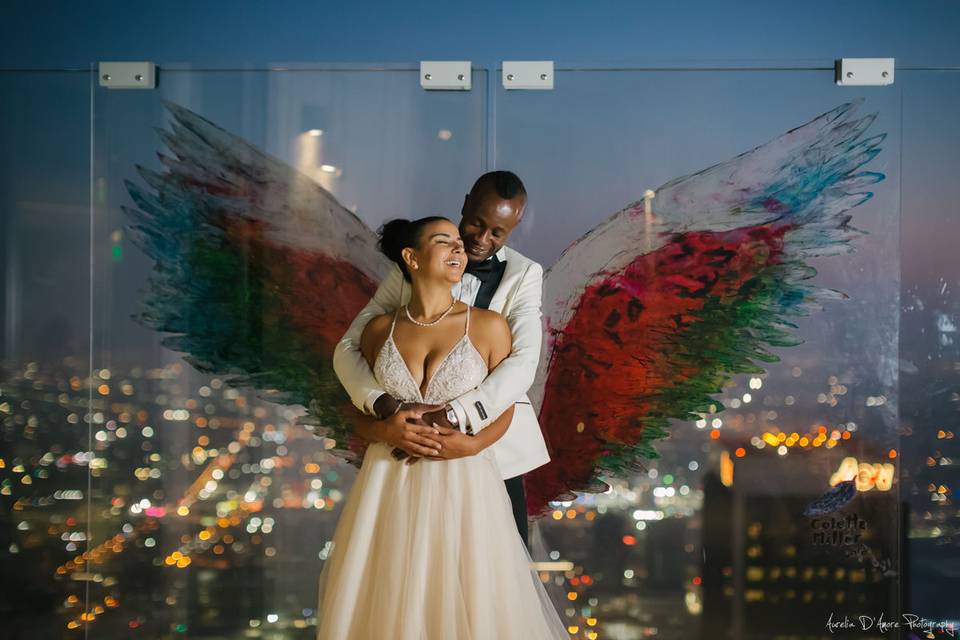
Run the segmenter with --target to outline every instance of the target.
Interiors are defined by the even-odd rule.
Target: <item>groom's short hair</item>
[[[487,172],[478,178],[471,189],[470,196],[480,198],[488,192],[494,192],[503,199],[512,199],[518,196],[526,196],[526,190],[523,183],[517,175],[512,172],[504,170]]]

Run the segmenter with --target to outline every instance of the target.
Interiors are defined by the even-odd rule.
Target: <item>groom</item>
[[[334,370],[355,405],[369,417],[357,421],[357,432],[368,440],[385,442],[414,456],[449,459],[469,455],[470,437],[498,418],[511,405],[516,405],[513,419],[504,436],[491,446],[505,482],[520,535],[528,545],[528,524],[522,475],[550,461],[534,410],[526,394],[537,372],[542,340],[541,308],[543,268],[504,244],[522,219],[527,202],[526,191],[520,179],[510,171],[493,171],[480,176],[464,199],[459,230],[469,262],[461,282],[453,287],[453,296],[470,305],[500,312],[507,320],[513,336],[513,351],[479,386],[441,407],[401,402],[387,394],[378,383],[359,349],[361,332],[371,318],[400,307],[408,301],[412,288],[402,286],[402,271],[394,267],[365,308],[358,315],[335,349]]]

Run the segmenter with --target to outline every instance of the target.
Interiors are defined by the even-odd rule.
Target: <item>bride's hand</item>
[[[479,451],[477,447],[477,443],[475,438],[463,433],[459,430],[446,427],[433,423],[432,426],[437,430],[442,447],[435,454],[426,456],[430,460],[447,460],[454,459],[476,455]]]
[[[396,449],[404,451],[411,456],[422,456],[435,454],[442,447],[438,430],[424,425],[419,421],[423,410],[410,408],[403,406],[398,412],[382,421],[381,439]]]

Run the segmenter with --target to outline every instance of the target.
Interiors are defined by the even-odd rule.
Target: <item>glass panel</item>
[[[955,176],[960,165],[960,129],[955,124],[956,107],[960,104],[960,75],[954,72],[915,71],[903,77],[903,143],[904,173],[902,238],[901,408],[903,448],[901,477],[904,483],[901,491],[909,529],[904,532],[909,591],[905,594],[904,609],[932,621],[954,620],[954,634],[960,617],[960,604],[956,592],[960,548],[957,544],[958,518],[956,495],[959,478],[956,462],[960,456],[960,439],[957,427],[957,405],[960,380],[960,338],[957,333],[960,322],[960,257],[956,240],[960,235],[960,219],[957,214],[960,186]]]
[[[900,89],[893,87],[837,88],[831,72],[755,71],[558,71],[554,91],[506,91],[497,84],[496,166],[517,171],[530,193],[528,210],[510,245],[552,269],[545,276],[544,303],[549,339],[534,393],[554,460],[524,478],[530,509],[547,508],[536,529],[538,559],[568,564],[546,565],[543,575],[562,593],[564,613],[575,637],[636,638],[751,637],[826,635],[826,624],[871,611],[898,618],[899,560],[897,390]],[[589,488],[597,468],[612,488],[570,499],[562,490]],[[877,636],[877,630],[843,631],[853,637]],[[834,489],[829,506],[814,502]]]
[[[266,361],[283,345],[259,342],[279,316],[254,271],[239,270],[233,291],[202,289],[210,271],[182,274],[169,306],[146,308],[164,261],[135,242],[134,193],[156,195],[156,186],[137,166],[167,175],[158,155],[173,153],[155,129],[173,133],[194,114],[309,176],[372,229],[390,217],[442,213],[453,218],[471,181],[484,170],[485,148],[496,148],[495,165],[517,171],[531,193],[528,213],[509,244],[550,268],[566,247],[631,202],[640,225],[614,228],[628,243],[584,238],[548,276],[544,299],[554,345],[580,338],[581,359],[544,359],[544,421],[556,464],[527,476],[528,496],[543,497],[543,475],[576,468],[567,449],[585,459],[583,440],[623,415],[665,421],[671,438],[651,443],[661,458],[641,461],[635,472],[608,473],[613,490],[551,505],[536,527],[533,547],[541,568],[573,637],[716,636],[822,635],[827,621],[869,610],[899,615],[899,484],[888,485],[886,464],[900,465],[897,422],[900,88],[836,88],[829,72],[745,71],[561,71],[554,92],[498,92],[494,138],[485,141],[486,73],[475,71],[471,93],[423,92],[412,69],[360,69],[214,72],[165,68],[157,91],[108,91],[95,86],[93,196],[70,189],[89,173],[88,74],[4,74],[3,135],[3,235],[3,419],[4,567],[28,578],[29,591],[9,585],[3,601],[16,608],[13,630],[45,637],[79,626],[86,601],[91,634],[217,637],[314,637],[316,576],[355,469],[335,462],[322,441],[294,423],[303,411],[264,399],[227,376],[204,373],[138,313],[169,314],[195,303],[179,327],[224,320],[219,304],[247,296],[240,344]],[[952,401],[938,381],[951,361],[956,306],[940,281],[903,302],[904,321],[925,338],[904,346],[904,360],[919,367],[907,435],[930,434],[914,451],[934,447],[910,473],[911,525],[924,537],[925,566],[935,565],[942,518],[923,504],[948,505],[941,468],[949,469],[949,428],[932,427]],[[878,115],[838,147],[827,144],[785,154],[784,134],[845,103],[863,98],[833,124]],[[633,272],[632,306],[614,269],[577,316],[556,315],[558,302],[579,300],[577,287],[609,259],[611,245],[619,258],[651,255]],[[611,340],[627,338],[624,317],[642,326],[643,363],[620,370],[612,386],[601,370]],[[851,502],[817,518],[802,515],[811,501],[854,470],[860,482]],[[873,193],[848,202],[851,227],[866,232],[834,239],[840,220],[813,227],[841,191]],[[215,179],[232,144],[191,169],[219,199],[237,194]],[[154,249],[205,236],[182,214],[169,219]],[[298,184],[283,191],[264,189],[265,201],[292,216],[306,199]],[[751,373],[727,374],[757,342],[780,358]],[[783,315],[803,297],[796,284],[836,290],[805,315]],[[756,149],[746,170],[717,175],[702,170]],[[799,345],[767,345],[777,317],[799,326],[785,329]],[[796,228],[746,232],[773,217],[788,220],[807,204]],[[832,184],[841,170],[882,174],[884,180]],[[770,256],[794,257],[798,237],[815,253],[780,267]],[[672,192],[668,181],[684,176],[707,187]],[[736,195],[750,194],[749,207],[726,219]],[[873,144],[877,157],[850,158],[850,147]],[[266,247],[253,236],[243,246],[249,262]],[[93,262],[93,355],[90,363],[90,258]],[[574,403],[549,402],[575,381]],[[266,183],[258,173],[245,175],[245,194]],[[918,257],[938,246],[915,241],[906,248]],[[810,280],[790,281],[805,264],[817,271]],[[356,305],[360,288],[331,302]],[[920,613],[943,617],[950,613],[940,605]],[[676,410],[704,413],[677,420]],[[296,229],[317,238],[317,225]],[[295,218],[309,225],[314,211]]]
[[[370,230],[389,218],[442,214],[456,218],[465,193],[484,165],[485,72],[475,72],[472,92],[428,92],[420,88],[416,69],[356,69],[212,72],[163,69],[157,91],[96,91],[94,126],[95,444],[93,546],[90,605],[98,616],[91,624],[100,637],[121,637],[136,627],[143,636],[314,638],[316,631],[317,580],[340,508],[356,472],[326,451],[334,441],[318,438],[295,420],[304,412],[294,401],[306,397],[339,398],[329,348],[372,293],[378,265],[317,261],[311,250],[365,242],[370,236],[347,212],[355,212]],[[301,349],[315,360],[300,355],[292,328],[319,329]],[[243,384],[286,394],[274,403]],[[282,377],[251,379],[265,371],[282,371]],[[309,324],[335,313],[333,326]],[[340,204],[324,198],[315,184],[323,185]],[[161,341],[172,335],[187,334],[181,342]]]
[[[84,583],[67,579],[57,570],[83,551],[87,532],[87,469],[88,431],[84,423],[89,394],[84,381],[89,377],[89,106],[90,78],[87,72],[0,72],[0,218],[0,297],[2,344],[0,359],[0,420],[3,430],[0,448],[0,563],[3,575],[0,597],[4,638],[52,638],[66,635],[65,618],[83,611]]]

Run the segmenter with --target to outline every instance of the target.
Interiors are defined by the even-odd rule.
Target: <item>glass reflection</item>
[[[72,353],[6,363],[1,409],[6,430],[1,492],[13,515],[4,561],[45,588],[50,631],[117,636],[312,637],[315,581],[353,471],[330,454],[334,444],[298,426],[302,414],[233,387],[225,377],[200,373],[133,318],[154,264],[132,244],[121,207],[131,205],[125,180],[139,181],[135,165],[147,164],[161,146],[152,128],[167,125],[159,95],[96,95],[94,208],[94,367],[89,371],[82,327]],[[870,93],[852,120],[879,113],[857,142],[882,132],[881,155],[861,167],[885,175],[871,199],[851,209],[853,226],[866,232],[847,254],[811,256],[806,262],[818,271],[811,284],[844,293],[795,321],[801,344],[770,347],[779,360],[725,379],[715,394],[705,382],[686,421],[662,410],[652,414],[671,436],[652,445],[660,457],[603,477],[610,489],[548,502],[536,536],[542,579],[551,585],[573,637],[712,636],[731,628],[736,638],[822,632],[829,613],[861,609],[896,611],[899,553],[898,487],[890,468],[899,464],[896,387],[898,171],[898,96]],[[550,266],[566,247],[628,202],[636,202],[643,235],[617,237],[634,254],[659,250],[656,225],[689,220],[682,230],[703,233],[698,209],[687,219],[655,185],[734,157],[838,106],[819,81],[798,87],[793,73],[691,76],[599,73],[564,73],[552,95],[499,94],[495,164],[517,170],[532,193],[530,215],[512,245]],[[186,73],[171,78],[163,93],[283,159],[326,189],[371,227],[392,216],[447,213],[459,206],[464,187],[482,171],[484,95],[424,95],[414,74],[209,74],[201,79]],[[801,514],[832,486],[853,480],[852,502],[809,519]],[[714,231],[737,249],[747,244],[732,225]],[[56,242],[81,253],[89,249],[76,231]],[[622,107],[650,94],[669,97],[634,112]],[[653,264],[642,282],[667,282],[663,262]],[[930,500],[947,501],[948,486],[931,478]],[[565,300],[578,288],[554,283],[554,300]],[[591,319],[605,323],[611,316],[591,299]],[[693,105],[708,86],[713,104]],[[391,104],[376,107],[371,97],[386,94]],[[948,318],[939,334],[950,337]]]
[[[551,391],[561,400],[546,423],[555,457],[609,456],[608,491],[555,501],[540,525],[543,558],[570,564],[549,576],[568,598],[565,612],[578,637],[710,637],[767,638],[784,634],[827,634],[828,616],[866,609],[899,617],[899,538],[897,402],[898,100],[896,93],[872,92],[848,112],[811,79],[743,73],[698,72],[696,81],[666,72],[567,72],[558,77],[556,95],[503,91],[498,95],[497,158],[526,179],[536,228],[521,230],[515,246],[553,267],[546,277],[545,301],[561,300],[547,314],[555,367],[564,350],[577,354],[544,385],[544,411],[549,412]],[[752,261],[726,261],[733,254],[770,257],[789,243],[751,252],[760,235],[747,232],[753,223],[781,225],[809,205],[804,223],[825,215],[840,242],[805,239],[802,262],[778,266],[805,276],[777,275],[738,315],[723,317],[724,284],[748,281]],[[639,425],[667,432],[631,465],[624,446]],[[717,282],[695,258],[704,247],[715,250],[712,268],[735,270]],[[804,137],[837,125],[835,143],[803,145]],[[733,376],[709,375],[700,388],[695,376],[717,360]],[[578,314],[604,319],[604,331],[575,325]],[[638,329],[644,314],[664,316],[658,331]],[[614,379],[603,377],[611,363],[634,372]],[[584,273],[595,273],[596,291],[577,287]],[[849,170],[849,189],[825,186]],[[632,273],[624,265],[642,253],[650,257]],[[822,161],[824,169],[804,174],[803,165]],[[592,426],[601,424],[607,441],[596,442]],[[744,107],[743,92],[763,98]],[[713,323],[696,342],[696,325]],[[786,321],[767,326],[771,311]],[[771,292],[795,286],[799,290],[782,296]],[[830,156],[850,152],[850,164]],[[765,348],[744,347],[754,341],[766,342]],[[605,225],[607,238],[593,236]]]

